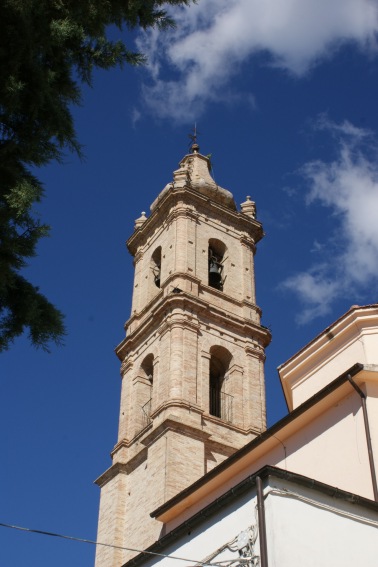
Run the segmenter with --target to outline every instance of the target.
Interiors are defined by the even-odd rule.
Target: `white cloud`
[[[307,163],[300,171],[309,184],[307,199],[309,206],[316,201],[328,208],[333,215],[335,223],[335,231],[328,241],[328,255],[323,248],[323,259],[321,264],[312,266],[306,271],[295,275],[284,282],[282,287],[292,290],[298,295],[304,306],[304,310],[300,316],[300,322],[304,323],[329,311],[334,300],[338,297],[353,293],[357,294],[371,285],[378,285],[378,163],[375,155],[371,158],[367,157],[363,142],[373,143],[369,131],[357,128],[348,122],[341,124],[330,123],[323,116],[320,127],[326,128],[338,139],[339,149],[337,158],[333,162],[314,161]]]
[[[328,279],[327,274],[327,266],[318,266],[312,268],[307,272],[303,272],[295,275],[287,279],[282,285],[283,289],[287,289],[295,292],[304,306],[303,310],[297,315],[297,323],[304,324],[320,316],[327,314],[330,310],[331,305],[337,296],[339,288],[337,281]]]
[[[144,87],[144,97],[151,108],[160,116],[174,118],[180,121],[191,121],[202,112],[207,102],[226,98],[224,87],[232,87],[232,79],[244,63],[256,54],[267,53],[270,65],[276,66],[296,75],[301,75],[322,58],[330,57],[341,44],[352,40],[363,49],[376,50],[376,35],[378,31],[378,8],[376,0],[201,0],[197,5],[174,10],[174,16],[178,24],[176,30],[167,33],[154,30],[143,35],[138,40],[139,48],[147,54],[150,62],[151,84]]]
[[[131,111],[131,118],[132,126],[135,128],[137,124],[141,118],[141,113],[138,109],[134,107]]]

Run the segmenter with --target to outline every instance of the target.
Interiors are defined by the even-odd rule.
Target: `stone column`
[[[184,333],[183,322],[180,320],[172,320],[170,323],[170,342],[171,346],[170,359],[170,374],[169,378],[170,382],[170,386],[169,399],[182,399],[182,391],[183,361],[183,347]]]
[[[211,356],[209,351],[201,350],[200,386],[199,391],[200,397],[198,403],[205,413],[209,413],[209,407],[210,399],[209,401],[210,373],[210,360]]]
[[[197,217],[199,216],[189,209],[187,212],[187,263],[187,271],[191,276],[196,276],[197,268],[197,236],[196,232],[197,226]],[[191,289],[187,289],[187,291],[191,292]]]
[[[180,273],[187,273],[187,251],[188,245],[187,240],[187,232],[186,221],[187,223],[186,211],[183,207],[183,203],[178,203],[176,206],[176,214],[175,225],[176,229],[175,242],[175,266],[174,271]]]
[[[253,239],[244,235],[240,239],[242,255],[242,266],[243,288],[243,298],[249,302],[254,303],[256,302],[255,292],[254,269],[254,259],[255,245]]]
[[[141,278],[142,266],[143,254],[139,251],[135,254],[134,263],[134,270],[135,268],[134,277],[134,287],[132,299],[132,304],[131,315],[132,315],[140,311],[141,307],[141,290],[142,282]]]
[[[184,371],[182,374],[182,381],[183,385],[182,392],[183,399],[192,404],[197,404],[198,394],[197,389],[198,363],[197,359],[198,337],[198,322],[196,318],[189,321],[186,321],[183,336],[184,340],[183,349],[183,354],[182,367]]]
[[[151,395],[152,395],[151,412],[152,414],[157,407],[159,406],[160,400],[159,394],[160,390],[159,360],[160,360],[159,356],[154,356],[153,365],[153,383]]]

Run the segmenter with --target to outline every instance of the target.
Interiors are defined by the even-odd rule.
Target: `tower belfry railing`
[[[232,422],[233,416],[233,402],[234,396],[231,395],[219,390],[217,387],[210,387],[210,413],[215,416],[227,422]]]
[[[142,407],[141,405],[142,417],[142,428],[143,428],[150,424],[152,420],[151,419],[151,410],[152,398],[150,398]]]

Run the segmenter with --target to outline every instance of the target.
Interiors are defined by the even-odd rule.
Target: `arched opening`
[[[223,286],[225,279],[226,275],[224,273],[224,264],[226,249],[224,243],[217,239],[210,239],[208,249],[208,285],[223,292]]]
[[[153,370],[154,372],[153,365],[154,358],[153,354],[150,354],[146,356],[141,365],[141,369],[144,376],[144,377],[148,379],[152,388],[153,380]]]
[[[160,288],[161,280],[161,261],[162,251],[160,245],[154,252],[152,255],[151,260],[151,268],[153,275],[155,285],[159,288]]]
[[[230,353],[224,348],[219,346],[215,346],[210,349],[210,354],[209,397],[209,413],[214,416],[224,419],[227,421],[231,421],[232,417],[232,396],[226,392],[226,376],[232,357]]]
[[[141,397],[140,397],[142,416],[143,423],[142,424],[143,427],[149,424],[151,420],[150,416],[151,414],[152,397],[153,389],[154,360],[153,354],[150,354],[145,357],[140,367],[140,377],[143,378],[143,382],[140,384],[141,388],[140,393]]]

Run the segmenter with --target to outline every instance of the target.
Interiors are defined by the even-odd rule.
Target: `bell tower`
[[[202,476],[266,429],[264,370],[265,348],[270,342],[270,332],[259,323],[261,314],[255,299],[254,256],[256,243],[263,237],[262,225],[255,219],[255,206],[248,196],[238,213],[231,193],[217,185],[211,176],[209,159],[199,153],[199,146],[194,143],[189,154],[184,157],[173,177],[152,204],[149,218],[144,213],[135,221],[135,230],[127,242],[128,249],[134,258],[135,273],[131,316],[126,325],[126,337],[116,349],[121,365],[122,386],[118,441],[112,452],[112,465],[96,482],[101,488],[98,542],[143,550],[164,534],[164,526],[149,517],[151,512]],[[98,545],[95,567],[120,567],[135,553]]]

